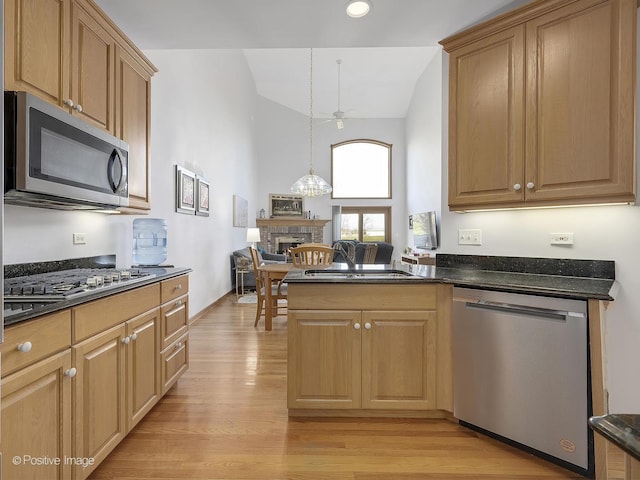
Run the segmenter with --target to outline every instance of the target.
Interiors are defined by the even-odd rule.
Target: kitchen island
[[[453,410],[451,370],[450,310],[452,286],[426,276],[413,275],[406,270],[370,265],[354,269],[304,270],[294,269],[285,277],[288,284],[288,399],[289,415],[342,416],[442,417]]]

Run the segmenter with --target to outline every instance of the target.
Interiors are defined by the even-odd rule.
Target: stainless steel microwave
[[[128,184],[128,144],[117,138],[28,93],[6,91],[5,96],[5,191],[4,195],[5,203],[19,205],[68,210],[105,210],[129,205]]]

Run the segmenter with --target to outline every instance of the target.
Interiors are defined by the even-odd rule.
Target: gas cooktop
[[[4,279],[4,303],[26,303],[31,302],[46,303],[72,299],[92,294],[98,290],[105,290],[114,289],[122,286],[137,283],[155,277],[155,274],[147,272],[137,268],[127,269],[102,268],[96,269],[91,268],[87,269],[75,269]]]

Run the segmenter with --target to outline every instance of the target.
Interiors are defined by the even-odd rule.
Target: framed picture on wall
[[[203,216],[209,216],[210,208],[210,182],[204,178],[196,174],[196,196],[197,200],[196,207],[195,211],[196,215]]]
[[[178,165],[175,165],[176,193],[176,212],[190,214],[194,214],[196,210],[196,174]]]
[[[239,195],[233,195],[233,227],[248,227],[248,201]]]
[[[304,213],[304,197],[299,195],[285,194],[269,194],[270,213],[271,217],[303,217]]]

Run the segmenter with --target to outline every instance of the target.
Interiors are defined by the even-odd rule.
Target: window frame
[[[355,143],[366,143],[373,144],[385,147],[388,149],[388,183],[387,187],[388,191],[388,196],[376,197],[341,197],[335,196],[335,191],[332,191],[331,196],[332,199],[350,200],[353,199],[393,199],[392,186],[392,149],[393,145],[388,143],[377,140],[364,138],[355,139],[339,142],[335,144],[331,144],[331,184],[335,185],[334,176],[334,150],[342,146]]]
[[[358,214],[358,242],[364,242],[363,237],[363,214],[384,214],[385,218],[384,235],[385,237],[383,241],[387,243],[391,243],[392,210],[392,206],[341,206],[341,214]]]

